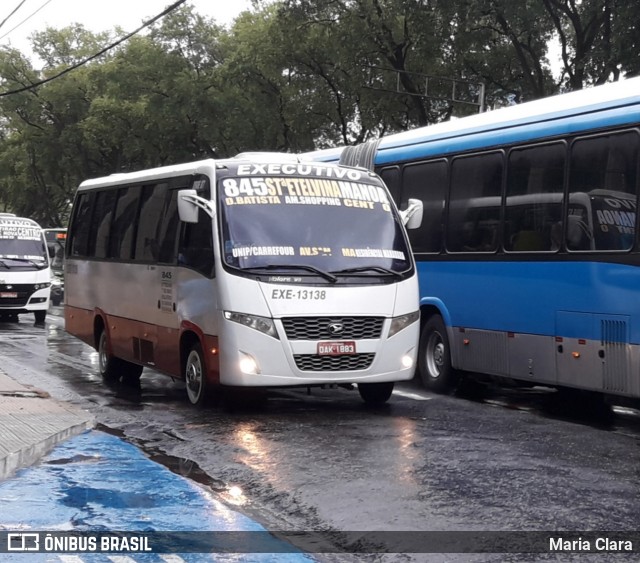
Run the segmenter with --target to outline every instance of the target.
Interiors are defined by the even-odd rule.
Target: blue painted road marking
[[[274,562],[297,563],[315,561],[308,555],[297,551],[288,544],[271,535],[257,522],[229,508],[196,483],[173,473],[163,466],[150,460],[136,447],[114,436],[94,430],[68,440],[57,447],[37,465],[20,471],[15,477],[0,483],[0,531],[83,532],[135,531],[154,532],[228,532],[233,531],[250,532],[251,542],[259,542],[254,553],[108,554],[85,553],[71,554],[20,554],[2,553],[2,562],[38,562],[87,563],[179,562],[222,561],[268,563]]]

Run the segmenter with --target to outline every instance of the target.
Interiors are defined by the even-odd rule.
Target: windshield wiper
[[[280,265],[276,264],[269,264],[271,265],[258,266],[246,268],[240,268],[240,270],[250,272],[268,270],[296,269],[305,270],[317,274],[334,284],[338,278],[330,273],[309,265],[297,264],[284,264]]]
[[[384,267],[372,265],[373,266],[364,266],[344,269],[330,272],[333,274],[340,275],[344,274],[357,273],[374,272],[386,275],[391,275],[395,277],[402,277],[402,274],[400,273]]]
[[[25,258],[10,258],[10,260],[21,262],[26,262],[38,268],[41,268],[45,263],[45,261],[37,262],[31,259]]]

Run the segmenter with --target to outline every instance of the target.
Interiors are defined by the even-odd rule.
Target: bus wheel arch
[[[422,311],[423,322],[420,337],[418,359],[418,369],[423,385],[428,389],[437,393],[448,393],[453,391],[457,386],[460,377],[459,372],[452,367],[451,349],[445,323],[439,311],[432,307],[428,307]]]

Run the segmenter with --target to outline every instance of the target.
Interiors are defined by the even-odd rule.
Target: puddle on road
[[[52,459],[45,462],[48,465],[62,465],[80,463],[96,463],[100,462],[102,458],[98,456],[90,456],[79,454],[69,458],[64,458]]]
[[[175,474],[187,478],[200,484],[214,492],[225,497],[233,487],[227,486],[223,481],[213,478],[200,468],[198,464],[192,460],[167,454],[155,446],[151,446],[143,440],[130,437],[120,430],[110,428],[102,424],[97,424],[96,429],[119,438],[139,448],[151,460],[165,467]]]

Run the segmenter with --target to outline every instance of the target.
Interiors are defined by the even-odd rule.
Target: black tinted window
[[[484,252],[496,250],[498,245],[502,172],[502,153],[490,153],[454,159],[451,169],[451,182],[447,229],[447,250],[454,252]]]
[[[509,154],[505,209],[504,246],[507,251],[554,251],[560,247],[562,230],[562,211],[565,159],[565,144],[556,144],[512,150]]]
[[[393,199],[397,204],[400,200],[401,182],[400,171],[398,167],[394,166],[380,170],[379,175],[387,187]]]
[[[637,170],[639,139],[636,131],[606,135],[576,141],[572,146],[569,179],[569,198],[566,235],[567,248],[576,251],[599,250],[607,251],[628,250],[633,246],[635,235],[637,187]]]
[[[212,218],[203,210],[199,209],[197,223],[183,223],[177,262],[181,265],[190,267],[209,277],[213,276],[214,257],[212,236],[213,230]],[[207,179],[199,179],[195,183],[199,185],[198,196],[210,199],[210,189]],[[167,232],[166,238],[170,241],[172,237],[168,234],[174,226],[168,213],[166,222]],[[175,214],[177,222],[177,190],[172,190],[173,199],[169,205],[175,205]]]
[[[133,238],[136,224],[136,216],[141,190],[140,186],[133,186],[119,189],[113,222],[111,227],[109,256],[115,258],[126,260],[131,259],[132,255]]]
[[[109,240],[111,225],[117,194],[116,190],[107,190],[96,193],[95,209],[94,209],[90,239],[89,255],[100,258],[104,258],[108,257],[109,245]]]
[[[76,201],[70,231],[70,241],[68,245],[68,251],[70,256],[87,256],[92,222],[92,205],[94,197],[94,193],[84,192],[79,195]]]
[[[422,200],[423,204],[423,219],[420,228],[408,231],[414,252],[441,252],[443,240],[443,224],[444,204],[447,187],[447,161],[435,161],[416,165],[404,166],[403,173],[402,208],[406,207],[410,198]]]
[[[156,262],[159,257],[160,243],[158,239],[158,232],[161,226],[168,190],[168,183],[155,184],[145,185],[142,189],[138,228],[136,237],[135,252],[134,256],[136,260],[141,261]]]
[[[159,246],[159,252],[158,261],[162,263],[176,263],[176,250],[180,223],[177,208],[177,189],[170,189],[165,195],[162,216],[158,226],[158,233],[157,238]],[[205,214],[201,210],[200,215]]]

